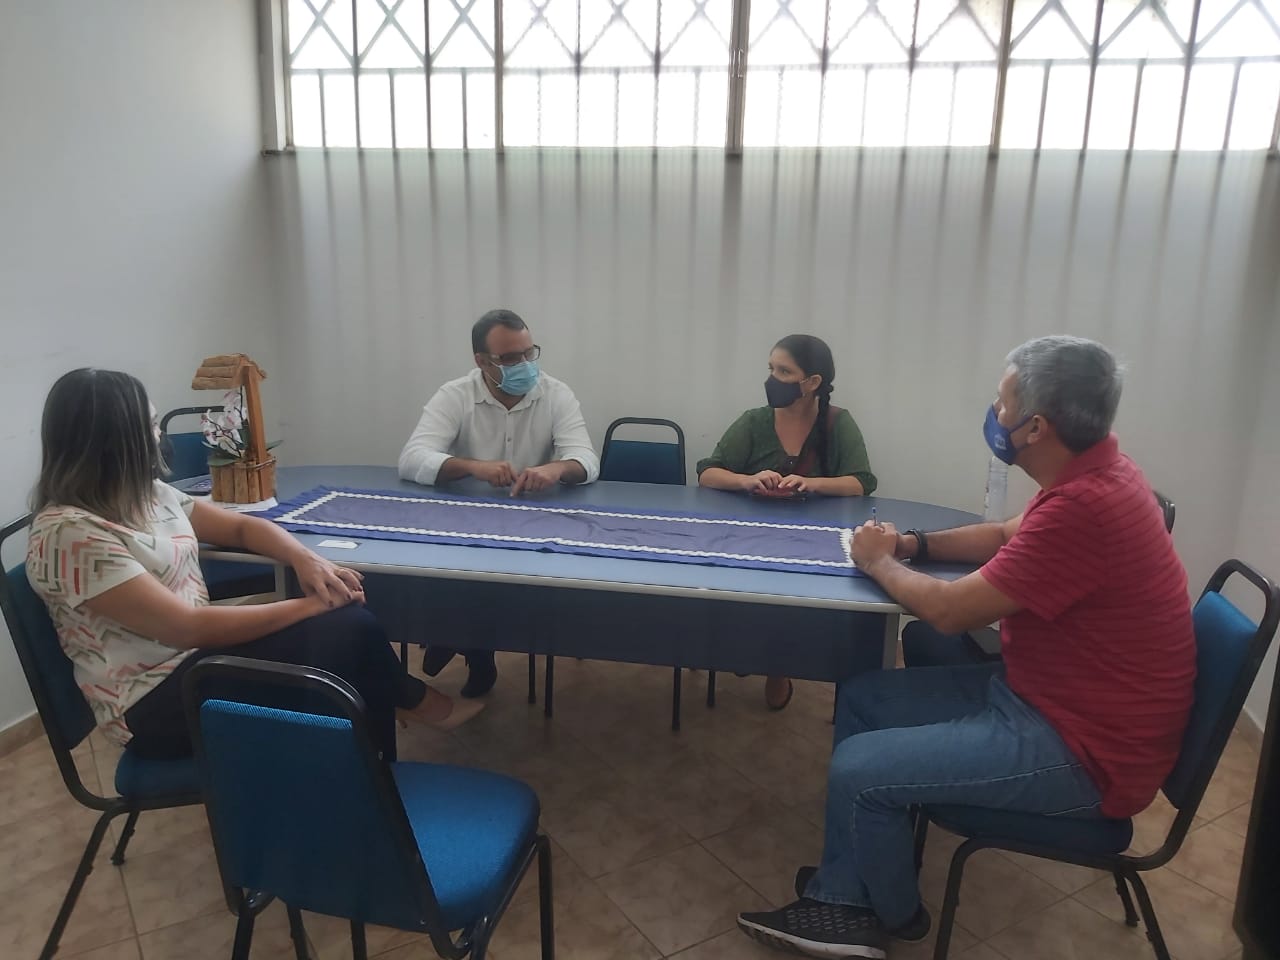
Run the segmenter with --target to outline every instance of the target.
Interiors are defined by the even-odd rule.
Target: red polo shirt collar
[[[1086,473],[1109,466],[1121,458],[1117,436],[1112,432],[1108,437],[1079,454],[1069,462],[1056,479],[1051,488],[1056,488]]]

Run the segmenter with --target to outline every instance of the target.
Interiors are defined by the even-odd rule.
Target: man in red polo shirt
[[[994,454],[1026,471],[1041,487],[1022,515],[1004,523],[986,523],[940,532],[899,534],[890,524],[861,526],[853,534],[850,556],[893,598],[939,633],[955,635],[1000,619],[1004,662],[866,673],[842,684],[828,787],[825,846],[821,866],[801,868],[796,883],[799,900],[775,912],[740,915],[743,932],[772,945],[820,957],[884,957],[888,939],[921,940],[931,925],[918,893],[909,810],[915,804],[959,804],[1071,817],[1129,817],[1146,807],[1175,763],[1193,698],[1195,647],[1186,577],[1147,481],[1110,432],[1121,393],[1121,372],[1108,349],[1091,341],[1057,335],[1030,341],[1012,352],[983,431]],[[980,570],[954,582],[941,581],[903,565],[909,559],[982,564]]]

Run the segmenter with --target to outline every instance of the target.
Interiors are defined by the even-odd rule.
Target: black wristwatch
[[[914,528],[906,531],[906,535],[914,536],[917,540],[918,546],[916,554],[912,559],[912,563],[916,565],[927,563],[929,558],[927,535],[923,531]]]

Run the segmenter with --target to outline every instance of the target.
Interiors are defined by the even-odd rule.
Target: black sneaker
[[[925,941],[931,928],[931,916],[922,902],[912,920],[905,924],[888,932],[892,938],[906,942],[915,943]],[[808,884],[818,871],[817,866],[802,866],[797,871],[794,882],[794,888],[798,898],[805,898]]]
[[[868,958],[882,960],[886,957],[887,937],[874,912],[866,908],[829,904],[802,898],[794,903],[773,912],[739,914],[738,926],[750,937],[769,946],[820,958]]]

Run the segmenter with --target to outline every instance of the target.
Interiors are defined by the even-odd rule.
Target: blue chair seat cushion
[[[526,784],[503,775],[476,769],[425,763],[393,763],[391,769],[448,930],[465,929],[496,908],[535,837],[539,816],[537,795]]]
[[[149,799],[200,794],[200,780],[195,760],[189,757],[177,760],[158,761],[141,758],[126,748],[117,764],[114,781],[116,791],[120,796],[130,799]]]
[[[1098,855],[1118,854],[1127,849],[1132,839],[1133,825],[1130,819],[1088,818],[1065,816],[1050,816],[959,805],[939,805],[927,807],[930,819],[948,831],[970,838],[1001,840],[1071,852]]]

